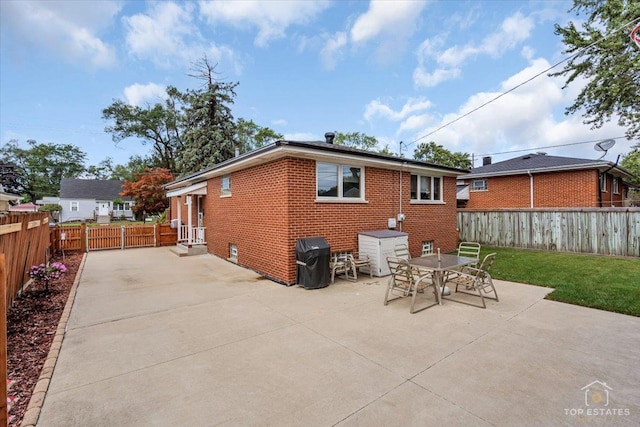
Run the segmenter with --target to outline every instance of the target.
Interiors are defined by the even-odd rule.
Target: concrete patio
[[[638,425],[640,421],[640,318],[632,317],[544,300],[550,289],[496,280],[500,302],[489,301],[487,310],[450,302],[410,315],[408,298],[383,306],[386,279],[363,277],[356,283],[340,280],[325,289],[313,290],[279,285],[212,255],[177,257],[166,248],[96,251],[88,254],[62,346],[39,419],[39,426],[202,426],[225,425],[322,426],[426,426],[601,425]]]

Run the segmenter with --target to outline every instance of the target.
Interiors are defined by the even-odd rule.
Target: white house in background
[[[4,191],[4,187],[0,183],[0,212],[4,212],[9,211],[10,202],[15,203],[19,203],[21,200],[21,196],[16,194],[8,193]]]
[[[97,180],[62,178],[60,185],[60,192],[59,203],[61,207],[60,222],[96,220],[104,218],[134,220],[134,215],[131,209],[134,204],[133,198],[121,196],[123,180]],[[122,203],[114,204],[114,201],[122,201]]]

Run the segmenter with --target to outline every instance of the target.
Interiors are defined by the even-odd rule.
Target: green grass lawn
[[[497,257],[491,273],[492,278],[553,288],[555,289],[547,298],[552,300],[626,314],[640,317],[640,258],[619,258],[606,256],[575,254],[504,248],[482,247],[481,260],[487,253],[496,252]]]

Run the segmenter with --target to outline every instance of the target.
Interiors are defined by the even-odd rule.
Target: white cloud
[[[424,98],[409,98],[399,111],[395,111],[389,106],[379,100],[370,101],[366,106],[364,116],[366,120],[370,122],[376,118],[380,117],[392,121],[401,121],[413,113],[429,109],[432,105],[430,101]]]
[[[17,1],[4,1],[2,5],[1,22],[3,37],[8,36],[12,39],[11,43],[5,43],[13,53],[22,55],[33,47],[42,48],[65,58],[70,62],[88,65],[93,68],[103,68],[112,66],[116,62],[115,48],[99,38],[98,33],[112,24],[115,17],[121,8],[120,3],[112,2]]]
[[[236,74],[240,74],[242,67],[231,48],[214,44],[206,41],[198,29],[194,19],[195,7],[189,3],[158,2],[150,4],[146,12],[123,18],[126,29],[126,44],[130,54],[140,59],[149,60],[161,67],[170,67],[177,63],[182,67],[186,63],[194,62],[206,54],[212,63],[228,62]]]
[[[607,123],[602,129],[592,130],[582,123],[582,118],[578,116],[565,116],[561,114],[565,106],[573,101],[572,92],[560,89],[564,82],[560,79],[547,77],[545,73],[537,78],[456,122],[425,138],[421,137],[491,100],[500,94],[548,68],[550,64],[547,60],[539,58],[531,61],[528,67],[501,82],[501,92],[483,92],[474,94],[456,111],[445,115],[437,119],[424,114],[418,114],[407,117],[400,126],[398,133],[411,132],[413,140],[422,138],[415,143],[434,141],[452,151],[475,153],[477,161],[480,154],[493,153],[523,149],[537,151],[534,147],[539,147],[602,139],[609,137],[623,135],[625,131],[613,123]],[[543,150],[552,155],[593,158],[592,144],[565,147],[561,149]],[[495,157],[496,162],[514,157],[520,153],[509,153]]]
[[[144,104],[154,104],[161,100],[167,99],[166,88],[165,86],[150,82],[144,85],[137,83],[127,87],[124,89],[124,93],[127,103],[133,106],[141,106]]]
[[[321,51],[320,54],[323,64],[326,69],[331,70],[335,69],[337,61],[337,57],[340,56],[342,50],[347,43],[347,38],[346,33],[342,32],[337,32],[333,37],[329,37],[327,41]]]
[[[360,16],[358,18],[351,29],[351,40],[356,43],[365,42],[385,33],[389,34],[410,33],[414,30],[415,21],[420,15],[420,13],[427,3],[423,1],[371,1],[368,11]]]
[[[437,50],[444,43],[441,36],[432,40],[428,39],[423,42],[417,52],[418,60],[418,65],[413,74],[414,84],[419,87],[432,87],[444,81],[459,77],[461,73],[461,66],[471,58],[481,55],[487,55],[495,58],[514,48],[529,38],[535,25],[533,19],[518,12],[503,21],[499,30],[484,37],[479,44],[469,43],[463,46],[456,45],[443,50]],[[438,66],[432,71],[428,71],[427,66],[433,59]],[[526,55],[527,51],[522,53]]]
[[[457,68],[447,69],[437,69],[431,73],[426,72],[423,68],[417,67],[413,73],[413,80],[415,85],[419,87],[433,87],[444,81],[450,80],[459,77],[461,74],[461,69]]]
[[[286,126],[288,123],[288,121],[284,119],[277,119],[270,122],[275,126]]]
[[[223,22],[240,28],[251,27],[257,27],[258,32],[254,40],[255,46],[266,47],[270,41],[284,37],[289,26],[294,25],[303,25],[309,22],[329,6],[329,1],[272,1],[247,0],[243,1],[199,1],[200,13],[212,24]]]

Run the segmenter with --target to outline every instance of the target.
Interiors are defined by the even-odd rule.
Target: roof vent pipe
[[[335,133],[331,132],[326,132],[324,136],[325,136],[325,140],[327,144],[333,144],[334,139],[335,137]]]
[[[490,156],[486,156],[482,158],[483,164],[483,166],[491,165],[492,159]]]

